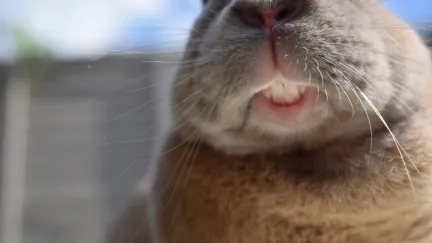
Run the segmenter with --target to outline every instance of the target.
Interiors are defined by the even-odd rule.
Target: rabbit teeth
[[[305,90],[305,88],[301,87],[298,85],[294,83],[286,82],[272,82],[270,86],[264,90],[263,91],[263,95],[269,100],[276,104],[289,104],[298,102],[301,98]]]

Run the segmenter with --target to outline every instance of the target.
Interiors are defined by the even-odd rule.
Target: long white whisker
[[[408,174],[408,169],[404,158],[402,152],[407,156],[410,162],[418,173],[424,179],[423,175],[420,171],[416,165],[412,160],[409,155],[397,139],[390,129],[382,116],[372,102],[366,95],[363,91],[361,91],[356,85],[355,87],[362,95],[369,104],[370,106],[373,105],[373,110],[375,111],[380,119],[384,124],[391,134],[396,144],[398,150],[401,156],[402,161],[404,164],[406,170]],[[373,81],[372,77],[365,73],[352,67],[352,66],[341,63],[341,65],[355,73],[359,73],[363,80],[369,83]],[[413,186],[410,173],[408,176],[410,180],[411,185]],[[414,187],[413,189],[413,193],[415,194]]]
[[[369,126],[370,132],[370,137],[371,141],[370,146],[370,154],[372,154],[373,146],[373,131],[371,121],[369,115],[365,106],[363,102],[360,97],[359,97],[357,93],[352,87],[352,86],[349,81],[347,77],[339,70],[337,70],[344,78],[345,83],[350,87],[353,92],[357,97],[359,101],[365,112],[365,114],[367,118]]]
[[[407,164],[403,155],[402,151],[405,151],[398,140],[394,134],[391,130],[387,123],[380,113],[379,111],[368,97],[364,93],[364,92],[357,88],[360,94],[374,111],[379,118],[390,134],[395,143],[397,149],[400,155],[402,161],[404,165],[405,170],[409,179],[410,186],[411,186],[414,197],[416,197],[416,194],[414,185],[412,179],[411,174],[407,166]],[[417,171],[421,174],[417,167],[413,164]]]

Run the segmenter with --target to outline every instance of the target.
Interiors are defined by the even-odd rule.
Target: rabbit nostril
[[[257,11],[254,9],[238,8],[234,8],[233,11],[236,17],[238,18],[244,23],[250,26],[259,27],[263,26],[265,21],[265,20],[261,14],[261,13]]]
[[[295,16],[297,12],[297,10],[296,6],[287,6],[289,7],[282,8],[277,15],[276,19],[279,21],[289,20]]]
[[[256,7],[250,7],[236,6],[232,9],[235,16],[239,19],[244,23],[250,26],[257,27],[266,27],[271,28],[278,23],[294,20],[302,10],[302,6],[299,1],[294,1],[272,8],[268,9],[264,9]]]

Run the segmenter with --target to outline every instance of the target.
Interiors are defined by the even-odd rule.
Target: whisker
[[[104,143],[99,146],[105,147],[108,146],[123,144],[131,144],[144,143],[152,141],[156,139],[157,139],[157,137],[153,137],[151,138],[141,139],[133,140],[129,140],[119,141]]]
[[[168,198],[168,199],[165,204],[162,208],[159,213],[159,217],[161,217],[165,212],[168,208],[169,204],[171,203],[175,193],[180,183],[181,179],[180,179],[185,172],[187,165],[190,161],[190,157],[191,153],[194,149],[196,144],[196,141],[192,141],[191,143],[187,144],[187,147],[183,152],[178,162],[176,163],[182,164],[182,168],[178,177],[180,177],[178,179],[174,185],[173,190]],[[162,192],[165,193],[165,192],[166,191]]]
[[[363,98],[373,110],[386,128],[389,132],[393,139],[396,145],[396,147],[400,155],[410,183],[414,196],[416,196],[415,189],[413,184],[411,175],[409,171],[404,157],[402,153],[403,152],[405,153],[404,154],[408,155],[405,150],[397,139],[393,132],[391,130],[383,117],[379,111],[373,103],[361,89],[354,85],[354,86]],[[423,175],[422,174],[413,161],[410,161],[420,175],[421,176]],[[357,92],[354,93],[357,95]],[[359,96],[359,100],[361,100],[360,98]],[[341,74],[343,75],[342,71]],[[348,82],[347,78],[346,81]],[[355,68],[354,71],[356,71]]]
[[[413,115],[415,112],[411,107],[406,104],[407,103],[403,101],[403,100],[396,96],[392,96],[392,99],[396,99],[396,102],[398,102],[404,106],[405,106]]]
[[[165,96],[158,96],[154,98],[130,110],[120,115],[109,120],[102,125],[103,126],[105,126],[111,123],[128,115],[137,111],[141,110],[153,102],[154,102],[162,98],[168,98]],[[184,103],[195,96],[209,87],[211,85],[209,85],[195,91],[190,95],[181,101],[178,105],[180,105]],[[181,82],[175,83],[173,87],[175,87],[181,84],[183,81]],[[213,76],[216,76],[226,71],[227,70],[224,70],[219,73],[217,73]]]
[[[170,80],[170,83],[174,83],[175,84],[171,85],[168,91],[174,89],[179,86],[190,78],[194,76],[194,71],[192,71],[190,72],[180,76],[175,77],[174,79]],[[151,85],[124,92],[125,94],[129,94],[141,91],[147,90],[147,89],[159,87],[159,84],[153,84],[155,85]],[[171,69],[176,69],[181,68],[178,66],[174,66],[176,67],[171,67]],[[206,63],[202,63],[200,64],[204,64]]]
[[[152,85],[147,86],[132,90],[124,92],[126,94],[128,94],[135,93],[135,92],[147,90],[152,88],[156,88],[159,86],[156,84]]]
[[[370,141],[371,139],[370,148],[370,153],[368,154],[372,154],[373,146],[373,131],[371,121],[369,115],[365,106],[362,100],[358,95],[357,93],[352,87],[356,85],[352,85],[344,74],[339,70],[338,70],[343,77],[345,82],[347,86],[348,85],[358,99],[360,103],[364,110],[365,114],[367,118],[370,131]]]
[[[398,54],[384,52],[379,50],[363,47],[353,45],[342,43],[336,43],[328,42],[326,43],[330,45],[341,46],[345,46],[349,48],[350,48],[350,52],[353,48],[361,53],[363,51],[368,51],[373,53],[377,53],[391,57],[394,57],[409,61],[422,66],[427,67],[428,67],[426,64],[418,62],[418,61],[411,59],[407,57],[402,56]],[[344,55],[339,53],[339,55],[344,56]],[[395,60],[392,61],[396,62]]]
[[[186,179],[184,184],[186,184],[184,187],[185,188],[187,184],[189,177],[187,176],[189,175],[194,163],[196,159],[196,155],[193,155],[195,151],[199,151],[199,148],[201,144],[201,140],[198,140],[193,143],[192,148],[188,156],[188,161],[190,161],[190,165],[188,170],[187,172]],[[175,219],[176,218],[180,207],[178,202],[177,204],[172,215],[172,221],[170,225],[167,230],[167,234],[165,237],[165,241],[163,242],[167,242],[169,236],[172,229],[174,225]],[[185,167],[187,166],[186,164]]]
[[[202,143],[202,139],[198,137],[197,141],[198,145],[196,146],[195,155],[192,156],[192,161],[189,167],[190,167],[187,173],[185,181],[186,181],[184,186],[186,189],[190,176],[190,174],[191,172],[198,155],[200,147]],[[168,233],[165,239],[167,240],[171,230],[173,226],[174,220],[175,217],[179,208],[179,207],[178,203],[177,205],[173,215],[173,220],[168,230]],[[208,111],[208,117],[212,113],[215,108],[217,103],[217,99],[216,98],[212,105]],[[222,89],[223,89],[224,85],[220,86],[222,87],[218,93],[221,93]],[[203,109],[203,111],[207,111],[207,109]],[[193,154],[193,148],[191,154]],[[228,82],[226,79],[225,83]]]
[[[196,131],[193,131],[187,139],[182,141],[180,144],[171,149],[170,149],[166,152],[163,154],[169,153],[169,152],[174,150],[179,147],[183,144],[187,142],[187,140],[188,140],[197,134]],[[217,100],[215,100],[212,105],[211,107],[210,104],[207,105],[208,108],[210,106],[210,109],[204,109],[200,111],[200,115],[201,114],[207,111],[209,116],[216,106],[217,102]],[[166,185],[170,184],[171,181],[173,177],[173,174],[171,174],[169,181]],[[173,173],[178,170],[178,166],[173,170],[175,170]],[[163,193],[165,193],[167,189],[166,187],[163,191]],[[164,210],[162,210],[161,216],[163,212],[164,211],[166,210],[166,206]],[[175,188],[173,192],[173,194],[177,187],[176,185]],[[169,202],[171,200],[171,196],[170,198]],[[222,87],[220,90],[222,90],[223,86]],[[189,127],[191,127],[190,125]]]
[[[356,68],[351,65],[343,63],[339,63],[339,64],[347,69],[352,71],[355,73],[359,74],[360,78],[361,76],[363,80],[368,83],[373,84],[374,79],[368,74],[361,70],[356,69]],[[389,80],[392,84],[402,89],[407,92],[410,92],[416,99],[420,99],[417,101],[423,103],[424,106],[428,106],[422,102],[424,102],[422,98],[418,97],[418,95],[414,93],[406,87],[393,81]]]
[[[109,120],[102,125],[103,126],[105,126],[119,119],[123,118],[123,117],[140,110],[144,108],[148,105],[157,100],[161,98],[162,97],[156,97],[134,108],[133,109],[126,112],[120,115]]]
[[[395,143],[397,149],[399,153],[409,180],[410,186],[411,186],[414,197],[416,197],[416,194],[414,185],[412,179],[411,174],[407,166],[407,164],[401,150],[401,148],[403,149],[396,137],[393,133],[385,120],[379,111],[372,102],[364,93],[364,92],[357,88],[360,94],[374,111],[381,121],[385,127],[386,127]],[[420,172],[413,162],[412,163],[421,176]]]
[[[414,161],[411,160],[410,157],[406,151],[397,139],[395,139],[395,142],[399,145],[398,150],[402,150],[407,157],[408,157],[411,163],[422,178],[424,179],[422,174],[418,168],[415,164]],[[371,80],[368,81],[372,82],[373,80],[370,76],[366,75],[366,78],[370,78]],[[359,89],[361,93],[362,92],[365,97],[366,95],[357,87],[355,88]],[[369,98],[368,98],[370,103],[372,103]],[[374,109],[379,110],[375,107],[374,105]],[[401,154],[402,160],[404,160],[404,159]],[[367,82],[367,81],[364,77],[363,79]],[[386,125],[385,123],[386,127],[388,127],[387,124]],[[393,134],[391,135],[395,137]],[[404,161],[403,161],[404,163],[406,162]],[[382,117],[381,114],[380,116]]]
[[[339,87],[336,83],[337,83],[326,70],[325,72],[330,79],[331,81],[334,85],[337,91],[340,102],[342,101],[342,98]]]

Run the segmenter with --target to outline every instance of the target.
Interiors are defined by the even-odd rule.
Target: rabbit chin
[[[262,93],[256,95],[251,102],[250,114],[244,126],[238,129],[223,129],[223,124],[195,123],[196,127],[199,131],[199,139],[203,139],[214,148],[222,151],[227,154],[238,155],[254,154],[279,150],[280,148],[288,149],[297,145],[305,142],[312,133],[316,133],[317,128],[326,123],[326,118],[331,117],[327,114],[326,103],[317,94],[315,90],[311,89],[305,91],[302,98],[296,104],[281,106],[272,104]]]

